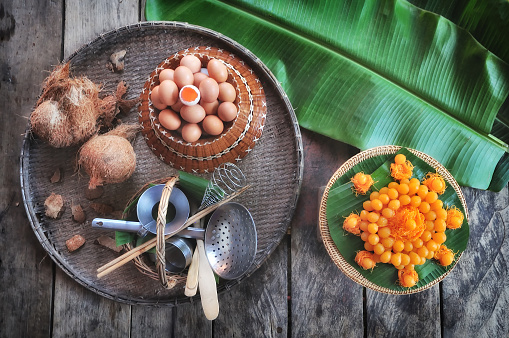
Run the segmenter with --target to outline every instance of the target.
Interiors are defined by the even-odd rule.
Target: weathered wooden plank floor
[[[21,2],[12,0],[0,3],[0,311],[0,337],[141,337],[146,335],[170,337],[332,337],[337,336],[360,337],[460,337],[464,336],[497,337],[509,335],[509,277],[508,273],[509,231],[509,195],[507,187],[498,194],[464,188],[471,217],[471,235],[469,245],[459,264],[445,281],[425,292],[408,296],[390,296],[363,289],[341,273],[331,261],[317,235],[318,196],[320,189],[339,166],[357,151],[351,147],[303,130],[305,161],[304,179],[301,194],[290,232],[266,262],[255,274],[231,290],[220,295],[221,314],[215,322],[205,320],[198,302],[171,308],[149,308],[118,303],[102,297],[79,285],[53,264],[36,238],[28,222],[22,203],[19,175],[19,156],[28,117],[39,93],[41,83],[53,66],[99,34],[115,28],[142,20],[143,3],[137,0],[109,1],[91,1],[63,0],[47,1],[29,0]]]

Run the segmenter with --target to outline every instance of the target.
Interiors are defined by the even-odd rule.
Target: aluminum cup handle
[[[92,227],[96,228],[100,228],[109,230],[113,230],[131,232],[136,232],[140,231],[143,227],[140,222],[120,220],[110,219],[99,218],[95,218],[92,222]]]

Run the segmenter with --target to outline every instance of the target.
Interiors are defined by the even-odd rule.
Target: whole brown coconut
[[[120,126],[105,134],[94,136],[83,145],[80,149],[78,163],[81,168],[83,168],[90,177],[89,185],[89,189],[93,189],[104,184],[113,183],[120,183],[125,181],[132,175],[135,170],[136,164],[136,156],[133,148],[128,139],[133,138],[140,127],[136,124],[126,124]]]
[[[111,127],[113,119],[121,111],[129,111],[138,100],[125,100],[121,98],[126,92],[127,86],[124,81],[119,82],[115,95],[109,95],[103,98],[98,98],[102,87],[94,83],[85,76],[77,77],[70,77],[69,68],[69,63],[57,67],[46,79],[43,85],[43,91],[30,118],[31,130],[43,140],[55,148],[61,148],[83,143],[98,132],[101,127]]]
[[[99,102],[103,101],[99,97],[100,87],[85,77],[69,77],[69,63],[65,64],[57,66],[45,80],[42,93],[33,112],[30,117],[31,128],[34,133],[53,147],[60,148],[78,144],[85,141],[98,131],[98,120],[103,112],[98,109]]]

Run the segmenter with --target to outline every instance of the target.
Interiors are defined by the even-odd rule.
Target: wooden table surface
[[[334,265],[317,235],[319,190],[343,162],[358,151],[354,148],[302,129],[305,159],[303,184],[296,212],[287,234],[276,250],[259,270],[241,284],[220,295],[220,315],[213,323],[205,319],[199,303],[160,308],[127,305],[104,298],[78,284],[55,265],[36,238],[27,218],[21,195],[19,172],[19,157],[28,117],[40,92],[40,85],[51,69],[82,45],[109,30],[143,20],[143,3],[137,0],[101,1],[55,0],[49,1],[33,0],[19,1],[7,0],[0,3],[0,253],[0,337],[206,337],[441,337],[507,337],[509,333],[509,273],[509,196],[507,187],[499,193],[463,188],[470,214],[470,240],[466,251],[453,271],[443,282],[421,293],[405,296],[392,296],[365,289],[349,279]]]

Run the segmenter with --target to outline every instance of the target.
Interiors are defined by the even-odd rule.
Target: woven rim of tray
[[[265,137],[250,155],[239,164],[257,162],[255,167],[247,169],[253,174],[252,178],[260,180],[257,189],[250,189],[238,198],[241,203],[248,203],[262,220],[259,236],[258,249],[252,268],[241,278],[219,282],[218,293],[226,291],[254,273],[271,255],[285,235],[295,210],[300,191],[303,174],[303,146],[299,125],[288,97],[275,77],[260,59],[240,44],[217,32],[203,27],[180,22],[142,22],[121,27],[102,34],[70,55],[64,62],[72,61],[72,68],[78,66],[82,73],[98,72],[110,54],[97,54],[116,51],[121,48],[127,49],[126,62],[133,58],[133,45],[140,47],[136,55],[143,58],[138,65],[132,64],[127,72],[134,72],[134,76],[128,78],[131,82],[143,77],[143,83],[150,71],[147,67],[148,61],[157,65],[166,55],[154,63],[154,51],[144,49],[147,38],[158,43],[157,50],[168,50],[168,45],[163,43],[175,36],[186,36],[185,40],[179,40],[178,45],[187,43],[189,34],[202,45],[204,40],[209,40],[218,45],[225,46],[251,64],[264,84],[266,94],[272,105],[268,118],[270,122],[264,130]],[[49,184],[44,172],[48,168],[32,167],[33,161],[46,155],[53,156],[54,150],[40,143],[30,132],[28,124],[20,157],[20,178],[22,198],[32,228],[40,243],[55,263],[71,278],[88,289],[104,297],[127,304],[155,306],[173,306],[199,300],[199,296],[185,298],[183,291],[176,294],[163,292],[149,293],[138,285],[138,281],[143,285],[158,282],[142,276],[133,264],[126,264],[134,274],[119,278],[113,273],[101,280],[97,280],[95,270],[104,260],[85,267],[77,257],[66,252],[64,241],[72,230],[57,227],[65,220],[52,224],[44,216],[43,204]],[[147,182],[157,178],[170,176],[169,168],[153,155],[150,160],[156,167],[157,177],[152,173],[146,178],[135,173],[129,180],[139,182],[131,188],[137,189]],[[277,173],[281,183],[276,191],[285,193],[283,197],[274,202],[266,192],[274,190],[275,186],[259,176],[268,170]],[[274,140],[281,140],[290,151],[282,159],[281,154],[268,150],[275,149]],[[126,195],[119,194],[117,204],[124,206]],[[92,230],[79,226],[76,231],[87,234]],[[54,166],[61,157],[52,157],[50,165]],[[134,295],[128,292],[133,288],[142,290]],[[74,152],[65,156],[65,161],[75,156]],[[252,197],[256,198],[256,204],[248,202]],[[128,281],[136,274],[136,282]],[[112,87],[115,81],[105,83]],[[154,155],[147,149],[146,154]],[[139,73],[140,68],[147,69]],[[61,156],[58,149],[56,155]]]
[[[423,291],[435,285],[444,279],[452,270],[459,260],[463,252],[459,255],[452,266],[443,274],[431,282],[423,286],[418,288],[401,291],[394,290],[377,285],[366,278],[354,267],[347,262],[340,252],[330,235],[329,226],[326,215],[327,203],[330,188],[337,180],[340,177],[353,167],[366,159],[382,155],[395,154],[403,147],[390,145],[372,148],[361,152],[347,160],[332,176],[327,185],[321,200],[319,214],[319,226],[322,239],[326,249],[333,261],[339,268],[344,273],[351,279],[357,283],[372,290],[384,293],[396,295],[412,294]],[[459,185],[447,169],[436,160],[430,156],[422,152],[412,149],[408,150],[431,166],[452,186],[459,198],[465,211],[465,215],[468,222],[469,217],[465,199]]]
[[[258,78],[251,68],[246,65],[245,61],[230,51],[209,46],[196,46],[178,52],[162,61],[152,72],[146,82],[141,97],[141,103],[138,110],[140,123],[143,127],[142,132],[145,136],[147,143],[154,153],[165,162],[175,168],[189,172],[209,173],[223,163],[238,161],[248,155],[262,135],[267,113],[266,101],[264,90]],[[159,83],[158,74],[165,69],[173,69],[178,65],[181,58],[186,55],[196,55],[202,62],[202,67],[206,61],[214,58],[219,60],[228,68],[228,82],[236,88],[237,96],[235,103],[238,109],[238,116],[234,121],[226,124],[223,133],[217,137],[208,137],[191,143],[184,141],[179,133],[175,131],[168,131],[159,124],[157,109],[152,106],[150,98],[151,91]]]

